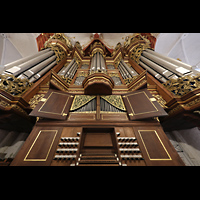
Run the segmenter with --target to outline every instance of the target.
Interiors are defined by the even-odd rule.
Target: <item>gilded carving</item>
[[[194,90],[200,88],[200,74],[199,74],[195,76],[189,76],[189,75],[181,77],[180,77],[177,79],[171,79],[164,83],[163,84],[168,90],[176,96],[182,96],[188,93],[189,92]]]
[[[29,118],[28,114],[19,106],[15,104],[12,104],[11,107],[17,110],[22,114]]]
[[[101,96],[101,98],[102,98],[115,107],[121,110],[126,111],[126,109],[124,105],[123,101],[121,97],[121,95],[107,95],[105,96]]]
[[[165,105],[166,103],[166,102],[161,95],[157,94],[152,94],[152,96],[156,98],[157,102],[161,105],[161,107],[165,108],[169,108]]]
[[[57,75],[69,86],[71,83],[72,79],[68,77],[62,76],[64,75]]]
[[[189,102],[189,103],[182,105],[186,107],[191,107],[192,106],[199,103],[200,102],[200,98],[196,98],[195,100]]]
[[[78,52],[75,52],[74,57],[73,57],[78,65],[79,66],[81,62],[81,61],[78,54],[76,53]]]
[[[85,53],[83,51],[82,46],[81,46],[79,41],[76,41],[75,45],[79,50],[84,57]]]
[[[122,60],[122,56],[120,55],[114,62],[115,67],[117,68],[121,60]]]
[[[49,41],[53,39],[58,39],[59,40],[68,46],[69,49],[72,49],[72,45],[70,41],[64,34],[65,33],[56,33],[48,39],[49,40],[45,42],[45,47],[46,49],[46,45],[50,42]]]
[[[95,98],[96,98],[96,96],[88,95],[75,95],[72,105],[70,109],[70,111],[72,111],[76,110],[81,107],[83,106]]]
[[[48,43],[46,46],[46,48],[52,48],[50,49],[54,51],[57,58],[56,57],[57,65],[66,55],[66,54],[63,48],[59,46],[55,43]]]
[[[29,103],[31,108],[34,109],[36,106],[45,95],[46,94],[38,94],[34,95],[30,100]]]
[[[128,85],[140,75],[135,75],[137,76],[134,76],[130,78],[124,79],[126,85]]]
[[[128,35],[125,39],[124,46],[124,48],[126,48],[132,43],[136,42],[137,40],[141,40],[142,39],[140,34],[138,33],[134,33],[133,35],[129,36]]]
[[[28,79],[24,79],[16,78],[15,76],[11,75],[0,75],[0,89],[1,89],[9,93],[10,94],[15,96],[18,95],[18,96],[25,92],[29,87],[33,85],[33,83],[30,83]]]
[[[119,41],[119,44],[118,42],[114,50],[111,55],[113,57],[116,53],[118,49],[122,47],[122,45]]]
[[[135,33],[132,35],[128,36],[125,38],[124,47],[126,49],[132,44],[134,43],[142,40],[146,42],[145,43],[144,45],[146,49],[148,45],[149,47],[150,41],[144,36],[143,36],[139,33]]]
[[[140,45],[135,48],[133,50],[130,55],[130,58],[136,62],[138,64],[139,64],[141,55],[143,51],[143,47],[144,46]]]
[[[139,84],[137,84],[132,87],[131,86],[131,91],[138,89],[141,85],[147,82],[145,78],[144,81],[143,79],[140,83],[139,81]]]
[[[53,83],[59,88],[63,91],[68,91],[68,89],[66,89],[63,85],[58,83],[55,79],[52,79],[51,82]]]
[[[139,64],[139,60],[141,55],[143,51],[144,50],[148,48],[150,48],[150,41],[146,38],[140,34],[138,33],[134,33],[133,35],[129,36],[128,36],[125,38],[124,47],[126,50],[127,48],[130,53],[129,57],[133,60],[138,64]],[[142,41],[144,42],[141,42]]]
[[[57,58],[56,60],[58,64],[66,55],[67,53],[67,51],[66,47],[63,46],[66,45],[70,50],[72,49],[72,45],[69,39],[62,33],[56,33],[52,36],[45,42],[44,47],[46,48],[50,48],[54,51]],[[54,40],[56,39],[60,41],[62,42],[60,43],[55,41],[51,41],[54,39]]]
[[[119,73],[111,72],[112,73],[107,73],[107,75],[109,75],[111,77],[119,77]]]
[[[81,77],[87,77],[89,75],[88,72],[84,71],[81,71],[77,73],[77,77],[83,76]]]
[[[90,50],[95,49],[93,48],[100,46],[105,52],[105,46],[99,41],[100,42],[97,41],[95,42],[94,43],[94,44],[90,46]]]
[[[0,100],[0,106],[4,107],[8,107],[12,105],[11,104],[6,102],[2,100]]]

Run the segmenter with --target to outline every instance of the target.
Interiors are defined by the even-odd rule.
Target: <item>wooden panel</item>
[[[30,114],[31,116],[35,116],[49,118],[65,120],[68,114],[72,101],[74,96],[71,95],[65,92],[63,92],[55,90],[49,90],[47,94],[45,95],[44,100],[43,102],[39,102],[37,106],[36,106]]]
[[[157,133],[156,130],[138,130],[140,136],[144,145],[146,151],[150,160],[171,160],[171,158],[169,154]]]
[[[112,120],[121,121],[125,121],[129,120],[127,116],[127,113],[118,113],[120,114],[116,113],[102,113],[101,116],[101,120],[109,120],[114,121]]]
[[[29,150],[24,159],[24,161],[46,161],[48,157],[50,151],[55,139],[58,132],[58,130],[40,130],[33,143]],[[44,149],[43,146],[44,144],[49,147],[49,149],[47,148]],[[41,152],[41,148],[43,149]]]
[[[85,147],[111,147],[113,146],[110,133],[87,133],[85,137],[84,146]]]
[[[165,134],[161,127],[151,126],[142,126],[138,127],[133,127],[136,136],[145,160],[146,164],[149,166],[181,166],[185,164],[183,162],[174,148]]]
[[[96,113],[72,113],[72,112],[69,114],[68,121],[83,121],[87,120],[85,121],[92,120],[96,120]]]
[[[62,131],[62,128],[56,127],[35,127],[32,131],[24,144],[20,150],[11,164],[11,165],[16,166],[49,166],[53,157],[59,139]]]
[[[153,117],[160,116],[164,116],[168,115],[165,111],[156,100],[150,93],[147,89],[142,89],[134,92],[128,93],[127,93],[121,97],[123,98],[130,120],[135,120]]]

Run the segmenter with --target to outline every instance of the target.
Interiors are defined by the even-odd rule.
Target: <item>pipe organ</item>
[[[18,117],[26,123],[32,124],[28,138],[11,163],[12,166],[22,165],[27,166],[139,166],[185,165],[163,131],[168,129],[168,124],[173,129],[172,120],[180,119],[180,114],[187,111],[192,113],[199,106],[197,85],[199,80],[196,76],[194,84],[188,75],[195,73],[190,66],[159,54],[152,49],[155,43],[141,34],[134,34],[126,38],[124,46],[118,43],[116,48],[112,50],[105,45],[102,38],[96,33],[91,40],[90,44],[83,49],[78,41],[73,47],[68,37],[60,33],[55,33],[44,43],[43,48],[37,54],[27,57],[6,65],[0,81],[0,108],[4,117],[14,115],[13,119]],[[179,82],[173,85],[173,80],[184,76],[188,77],[181,81],[195,85],[185,96],[178,97],[173,94],[171,87],[177,87]],[[25,88],[17,93],[11,93],[7,86],[18,92],[22,84]]]

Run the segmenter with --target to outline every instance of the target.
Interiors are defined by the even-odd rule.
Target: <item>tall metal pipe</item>
[[[50,57],[37,65],[28,70],[23,73],[26,77],[27,76],[28,79],[32,76],[34,75],[39,71],[45,67],[56,59],[56,55],[54,55]],[[19,77],[20,79],[20,76]]]
[[[54,54],[54,51],[48,51],[50,52],[46,52],[46,53],[41,55],[26,62],[22,64],[17,66],[17,67],[20,69],[16,72],[12,74],[17,77],[19,75],[23,72],[27,70],[38,63],[46,59]]]
[[[58,75],[63,75],[64,76],[67,72],[73,63],[74,63],[75,59],[70,60],[72,61],[67,65],[67,67],[64,66],[58,73]]]
[[[163,68],[150,60],[142,56],[140,58],[141,62],[142,61],[152,68],[153,69],[159,73],[163,75],[162,76],[166,77],[168,80],[168,76],[169,78],[173,73],[169,71],[164,68]]]
[[[97,52],[97,70],[100,70],[100,63],[99,52]]]
[[[40,71],[35,75],[32,77],[31,77],[29,81],[31,82],[35,82],[37,80],[48,71],[57,64],[56,60],[54,61]]]
[[[163,55],[152,50],[148,49],[144,50],[156,56],[161,58],[174,64],[178,66],[183,67],[189,70],[192,70],[192,66],[183,62],[177,60]]]
[[[19,65],[27,61],[37,57],[40,55],[41,55],[51,50],[52,49],[48,48],[47,49],[40,51],[32,55],[22,58],[12,62],[5,65],[4,66],[4,70],[6,70],[18,65]]]
[[[168,69],[174,73],[179,76],[183,76],[185,74],[189,72],[190,72],[192,71],[182,68],[180,70],[180,67],[165,60],[154,55],[144,51],[142,55],[143,55],[148,58],[152,60],[165,68]]]

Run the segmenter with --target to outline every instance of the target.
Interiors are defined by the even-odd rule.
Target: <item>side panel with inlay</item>
[[[62,131],[62,128],[58,127],[35,127],[32,131],[24,144],[11,164],[11,165],[16,166],[16,165],[21,166],[46,166],[50,165],[51,161],[52,161],[55,150]]]

